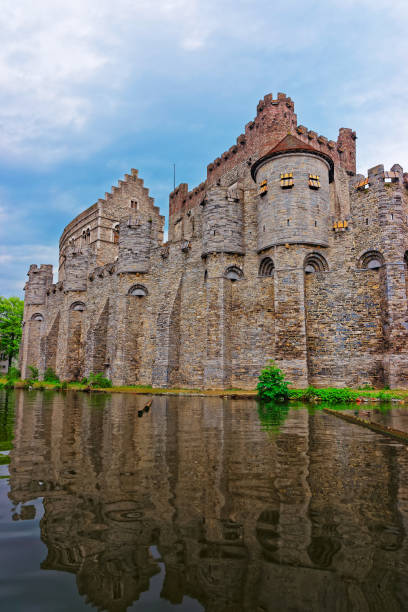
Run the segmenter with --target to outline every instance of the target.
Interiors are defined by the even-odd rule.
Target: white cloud
[[[32,263],[43,264],[52,264],[54,267],[54,280],[55,282],[58,269],[58,245],[23,244],[21,245],[12,245],[4,246],[0,245],[0,295],[9,296],[18,294],[22,296],[24,285],[28,277],[26,277],[29,267]]]
[[[319,94],[323,87],[338,102],[332,112],[338,112],[343,102],[349,106],[348,120],[356,127],[365,121],[377,121],[378,109],[372,109],[373,100],[396,117],[397,96],[407,101],[407,70],[408,40],[404,28],[408,18],[408,5],[405,0],[395,0],[390,11],[388,2],[380,0],[373,5],[369,0],[318,0],[312,8],[299,0],[292,3],[289,18],[287,1],[277,0],[273,3],[263,0],[253,3],[246,0],[115,0],[71,0],[67,3],[60,0],[3,0],[0,15],[0,128],[2,133],[0,156],[7,160],[21,160],[30,165],[49,165],[65,159],[87,157],[111,141],[116,127],[123,131],[144,126],[152,104],[149,89],[153,81],[169,83],[174,73],[174,89],[180,89],[180,108],[188,88],[208,89],[208,93],[222,98],[249,83],[258,70],[264,75],[263,94],[276,89],[284,79],[293,78],[294,88],[300,78],[316,92],[316,106],[322,103]],[[386,150],[393,136],[393,131],[382,138]],[[398,112],[401,123],[406,119]]]

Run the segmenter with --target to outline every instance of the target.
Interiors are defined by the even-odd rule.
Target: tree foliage
[[[285,400],[289,398],[289,391],[288,386],[289,382],[285,380],[285,376],[281,370],[277,367],[275,363],[271,360],[266,368],[262,370],[259,376],[259,381],[257,385],[258,394],[262,400]]]
[[[19,348],[22,334],[22,328],[21,326],[23,317],[24,303],[20,298],[16,297],[5,298],[0,296],[0,353],[6,357],[11,365],[12,359],[18,355]]]

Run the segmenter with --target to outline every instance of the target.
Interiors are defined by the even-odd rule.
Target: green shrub
[[[39,371],[37,367],[31,365],[27,367],[29,368],[31,374],[30,379],[32,381],[37,381],[39,376]]]
[[[266,368],[262,370],[259,376],[259,381],[257,385],[257,390],[260,398],[264,400],[285,400],[289,398],[289,391],[288,386],[289,382],[285,380],[285,375],[276,365],[273,360],[270,360],[269,364]]]
[[[12,366],[9,369],[6,376],[8,382],[9,381],[13,381],[20,378],[21,374],[20,370],[17,368]]]
[[[85,377],[79,382],[83,385],[87,385],[88,384],[88,380],[87,377]]]
[[[289,397],[292,399],[317,400],[332,403],[354,401],[358,396],[357,392],[348,388],[324,388],[320,389],[309,386],[307,389],[301,390],[289,390]],[[299,395],[299,391],[301,391],[301,395]]]
[[[108,388],[112,387],[112,383],[109,379],[104,377],[101,373],[95,374],[91,372],[88,377],[87,380],[87,384],[92,387],[103,388]]]
[[[43,378],[44,382],[53,382],[57,383],[61,381],[60,380],[58,376],[55,372],[51,367],[47,367],[44,373],[44,377]]]

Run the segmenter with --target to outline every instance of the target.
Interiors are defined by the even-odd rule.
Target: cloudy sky
[[[1,0],[0,23],[0,295],[21,295],[29,263],[56,263],[58,240],[64,226],[79,212],[96,201],[132,167],[137,167],[163,213],[168,214],[168,194],[172,187],[172,163],[177,163],[177,181],[195,185],[205,178],[206,165],[234,143],[246,123],[254,117],[258,100],[268,93],[285,92],[294,99],[298,122],[336,141],[339,127],[351,127],[358,132],[358,169],[363,172],[379,162],[388,167],[397,162],[408,168],[408,3],[404,0],[314,0],[250,0],[35,0]]]

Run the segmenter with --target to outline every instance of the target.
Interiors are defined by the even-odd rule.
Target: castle
[[[63,380],[78,380],[92,372],[105,374],[117,385],[144,384],[159,387],[254,388],[261,368],[273,357],[295,386],[356,386],[367,383],[377,386],[408,387],[408,176],[397,163],[387,172],[381,164],[369,170],[367,177],[356,175],[356,134],[351,129],[341,128],[336,142],[298,124],[292,99],[280,92],[275,99],[271,93],[258,103],[256,118],[247,125],[235,144],[207,167],[207,180],[191,191],[182,183],[170,194],[169,241],[163,242],[164,219],[134,168],[115,188],[69,223],[61,235],[58,282],[53,284],[52,265],[30,266],[25,291],[25,308],[20,363],[24,377],[30,364],[42,371],[51,366]]]

